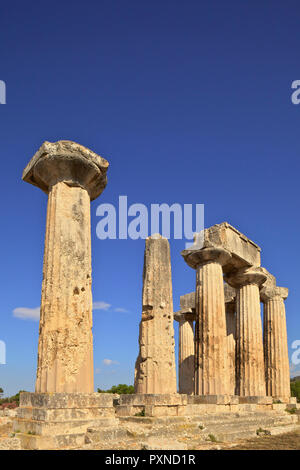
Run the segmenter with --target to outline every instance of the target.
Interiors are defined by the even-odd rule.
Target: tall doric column
[[[170,250],[168,240],[157,233],[146,239],[143,278],[142,319],[140,323],[139,346],[139,353],[135,367],[135,394],[168,394],[177,392],[174,341],[173,308]]]
[[[268,277],[263,273],[261,268],[248,268],[239,270],[235,273],[227,278],[227,282],[237,289],[237,302],[236,367],[237,394],[241,396],[265,396],[266,392],[264,370],[264,361],[262,331],[259,290],[260,287]]]
[[[186,394],[194,394],[194,342],[193,313],[186,314],[179,312],[174,314],[175,321],[176,319],[179,323],[179,346],[178,350],[179,356],[179,393]]]
[[[225,303],[226,320],[227,336],[228,357],[229,365],[229,380],[230,394],[235,396],[236,388],[236,362],[235,358],[236,354],[236,302],[234,301]]]
[[[264,304],[264,346],[265,368],[267,395],[284,401],[288,401],[290,397],[290,376],[288,350],[285,307],[284,300],[288,295],[288,289],[274,286],[269,288],[263,288],[261,294],[261,298]]]
[[[196,269],[196,299],[195,352],[195,395],[206,395],[229,394],[228,366],[227,343],[224,290],[222,266],[231,258],[231,254],[223,248],[213,247],[197,249],[197,247],[182,251],[182,255],[189,266]]]
[[[94,391],[93,374],[92,304],[91,281],[91,244],[90,221],[90,201],[98,197],[106,186],[106,173],[109,162],[81,145],[68,141],[59,141],[55,143],[45,142],[26,167],[23,173],[23,180],[37,186],[48,194],[48,203],[46,227],[39,336],[36,392],[84,392],[89,393]]]

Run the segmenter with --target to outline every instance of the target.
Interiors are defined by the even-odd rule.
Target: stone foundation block
[[[141,406],[150,405],[168,405],[166,406],[175,405],[187,405],[187,395],[183,394],[124,394],[120,396],[120,405],[143,405]]]
[[[209,404],[226,405],[233,404],[231,405],[239,404],[239,397],[234,395],[194,395],[192,396],[188,396],[187,399],[188,404]]]
[[[186,416],[195,416],[213,413],[226,413],[231,411],[230,409],[230,405],[212,404],[207,404],[202,403],[204,404],[188,404],[186,407]]]
[[[38,393],[22,392],[20,396],[20,407],[31,407],[53,409],[88,408],[110,407],[113,406],[113,400],[116,394],[98,393]]]
[[[273,398],[269,396],[239,396],[239,403],[242,404],[251,404],[268,405],[272,405],[273,403]]]
[[[273,403],[283,403],[287,404],[292,403],[296,403],[296,397],[282,396],[275,396],[277,397],[273,397]]]
[[[125,394],[120,396],[120,405],[116,407],[117,416],[147,416],[151,417],[168,416],[184,416],[187,403],[187,395],[181,394]]]
[[[86,393],[33,393],[23,392],[20,396],[20,406],[17,411],[17,416],[14,421],[13,428],[20,438],[23,449],[53,449],[83,445],[86,432],[88,427],[111,426],[115,426],[119,423],[115,416],[115,410],[113,404],[114,394]]]

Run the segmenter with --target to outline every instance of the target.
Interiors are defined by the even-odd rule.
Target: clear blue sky
[[[94,310],[94,331],[95,387],[105,388],[117,383],[133,383],[134,361],[138,351],[138,326],[141,315],[141,295],[144,241],[99,241],[96,236],[96,208],[100,202],[117,203],[119,195],[128,195],[128,203],[205,203],[205,226],[228,221],[262,247],[262,264],[277,277],[278,285],[289,287],[290,293],[286,303],[289,344],[300,337],[299,294],[299,202],[300,106],[293,105],[290,98],[292,81],[300,78],[299,1],[193,1],[143,0],[57,1],[47,2],[30,1],[2,3],[0,37],[0,77],[7,85],[7,104],[0,107],[1,169],[1,265],[0,276],[1,308],[0,338],[7,344],[7,365],[0,365],[0,384],[9,395],[21,389],[34,390],[38,333],[38,322],[13,317],[14,308],[36,308],[40,303],[44,235],[47,197],[38,189],[21,181],[22,170],[44,140],[70,139],[85,145],[109,160],[108,185],[101,197],[92,203],[93,300],[110,304],[108,310]],[[179,308],[179,296],[194,289],[195,273],[179,256],[185,242],[171,240],[174,310]]]

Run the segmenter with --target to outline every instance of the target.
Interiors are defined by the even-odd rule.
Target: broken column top
[[[145,245],[143,279],[143,308],[147,310],[151,307],[151,309],[163,309],[170,310],[170,313],[173,313],[172,287],[171,274],[171,269],[170,248],[168,240],[159,234],[154,234],[146,238]]]
[[[197,244],[197,237],[195,240],[195,246],[191,246],[188,250],[184,250],[182,254],[185,258],[189,258],[189,251],[192,255],[193,250],[201,250],[208,248],[222,249],[231,254],[231,255],[223,265],[223,269],[225,273],[238,269],[252,266],[257,267],[261,265],[260,252],[261,250],[259,246],[227,222],[220,223],[204,230],[203,246]]]
[[[156,239],[161,239],[165,240],[168,239],[164,237],[160,234],[158,233],[154,233],[156,234],[153,234],[149,236],[146,238],[147,240],[149,239],[158,240]]]
[[[190,292],[192,293],[188,293],[182,296],[180,296],[180,306],[181,310],[192,308],[195,309],[195,292]]]
[[[275,297],[280,297],[284,299],[288,298],[288,288],[276,286],[276,277],[271,274],[267,269],[263,268],[261,268],[261,269],[267,277],[267,279],[263,285],[260,292],[260,295],[262,302],[266,302],[271,299]]]
[[[90,196],[91,200],[96,199],[103,191],[107,183],[107,179],[106,174],[109,164],[106,160],[87,148],[77,143],[66,140],[62,140],[53,143],[45,141],[27,165],[23,172],[22,179],[25,181],[38,187],[48,194],[51,187],[58,182],[64,182],[72,186],[78,186],[87,190]]]
[[[191,292],[182,296],[180,296],[180,310],[176,312],[174,312],[174,318],[176,321],[180,321],[185,318],[186,319],[195,320],[195,292]]]

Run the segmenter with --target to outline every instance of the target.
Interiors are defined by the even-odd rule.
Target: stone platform
[[[299,427],[300,409],[293,413],[287,412],[285,404],[262,405],[252,404],[228,405],[209,405],[187,405],[187,408],[194,406],[194,413],[186,416],[162,416],[158,417],[142,416],[120,416],[118,429],[114,434],[100,428],[88,428],[84,449],[92,449],[145,450],[159,450],[176,449],[187,450],[220,448],[221,443],[233,443],[241,439],[256,438],[266,435],[276,435],[291,432],[298,432]]]
[[[120,396],[119,406],[116,407],[117,416],[146,416],[150,417],[161,416],[181,416],[185,415],[187,400],[187,395],[183,394],[131,394],[125,395],[126,394]]]
[[[94,393],[33,393],[23,392],[20,396],[20,406],[14,419],[13,430],[20,443],[20,449],[60,449],[83,448],[87,445],[109,446],[118,441],[127,442],[131,434],[130,425],[139,426],[139,432],[148,436],[149,428],[153,429],[149,435],[164,434],[164,426],[169,429],[166,435],[174,431],[177,437],[181,439],[181,431],[190,423],[194,430],[196,421],[202,430],[203,420],[206,428],[207,423],[215,423],[213,429],[216,434],[222,431],[217,426],[223,426],[223,421],[218,418],[223,416],[225,429],[231,428],[231,421],[243,425],[244,417],[252,430],[261,428],[258,424],[273,425],[295,425],[300,411],[299,404],[295,404],[293,399],[284,403],[276,401],[270,397],[242,397],[227,395],[194,396],[182,394],[135,394],[121,395]],[[232,436],[238,438],[239,434],[234,425]],[[281,432],[286,432],[288,428],[282,428]],[[137,430],[132,429],[133,437]],[[226,434],[224,430],[224,439]]]
[[[175,394],[130,394],[126,395],[121,395],[116,410],[117,417],[164,417],[193,416],[197,414],[208,413],[248,411],[255,411],[279,409],[283,410],[288,406],[293,407],[296,402],[292,397],[285,400],[279,401],[267,396],[259,396],[243,397],[235,395],[197,395]]]
[[[14,421],[13,430],[20,439],[22,448],[27,449],[55,449],[67,447],[76,447],[84,444],[86,431],[89,426],[98,426],[114,428],[119,423],[115,416],[115,410],[113,404],[114,394],[88,393],[33,393],[23,392],[20,396],[20,406],[17,411],[17,415]]]

